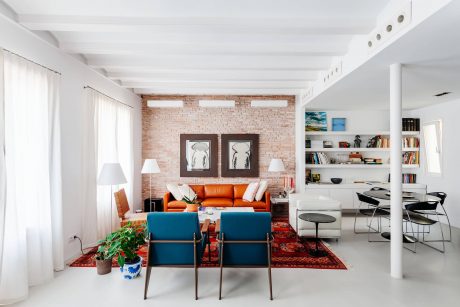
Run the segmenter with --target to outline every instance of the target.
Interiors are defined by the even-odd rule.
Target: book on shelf
[[[331,163],[330,159],[325,153],[321,152],[315,152],[306,155],[306,164],[329,164]]]
[[[404,173],[406,174],[402,174],[402,183],[416,183],[416,174],[408,173]]]
[[[419,152],[407,152],[403,153],[403,164],[410,165],[419,164]]]
[[[420,146],[420,141],[418,137],[403,137],[402,140],[402,147],[405,148],[419,148]]]
[[[418,118],[402,118],[402,130],[405,131],[420,131],[420,119]]]

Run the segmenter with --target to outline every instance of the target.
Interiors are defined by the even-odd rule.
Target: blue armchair
[[[268,272],[270,296],[270,300],[273,300],[272,289],[271,266],[272,233],[271,220],[271,214],[267,212],[222,212],[220,222],[216,230],[220,233],[218,235],[220,263],[220,274],[219,301],[222,297],[223,267],[264,267],[268,268]]]
[[[194,268],[195,274],[195,299],[198,299],[198,267],[201,262],[202,253],[206,245],[209,222],[207,219],[201,229],[197,213],[155,212],[147,214],[147,225],[149,234],[147,263],[144,296],[146,300],[151,270],[153,266],[185,267],[190,267]]]

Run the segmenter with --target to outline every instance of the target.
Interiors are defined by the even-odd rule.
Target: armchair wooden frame
[[[147,244],[148,242],[147,262],[145,282],[144,293],[144,300],[146,300],[150,277],[151,275],[151,270],[153,266],[150,265],[150,248],[152,244],[188,244],[193,244],[194,260],[193,265],[154,265],[157,267],[167,267],[190,268],[194,268],[195,279],[195,300],[198,300],[198,268],[197,249],[197,244],[203,240],[203,236],[197,240],[194,232],[192,240],[151,240],[150,235],[148,240],[146,239]],[[201,233],[208,233],[209,224],[211,220],[207,219],[201,228]]]
[[[230,240],[226,241],[224,237],[224,233],[221,234],[221,239],[217,239],[219,245],[220,257],[219,264],[220,262],[220,272],[219,295],[219,300],[223,299],[222,298],[223,271],[224,263],[224,244],[266,244],[267,248],[267,264],[269,284],[270,300],[273,300],[272,287],[272,277],[271,270],[272,266],[271,262],[273,238],[271,234],[267,233],[266,236],[266,240]],[[226,267],[236,267],[259,268],[265,268],[265,266],[259,266],[253,265],[255,266],[247,265],[249,266],[237,265],[226,265]],[[220,230],[220,222],[215,228]]]

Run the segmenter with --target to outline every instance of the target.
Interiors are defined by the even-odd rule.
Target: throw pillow
[[[259,183],[258,182],[254,182],[249,184],[243,196],[243,200],[246,201],[250,202],[254,201],[254,198],[257,192],[259,185]]]
[[[184,184],[178,187],[180,192],[182,195],[182,197],[186,197],[190,200],[191,200],[195,199],[197,195],[196,194],[192,188],[187,184]]]
[[[171,193],[176,200],[182,200],[183,196],[179,189],[179,188],[177,184],[167,184],[166,186],[167,190]]]
[[[261,201],[268,187],[268,182],[266,180],[262,180],[261,182],[260,180],[259,186],[257,192],[255,196],[255,200],[257,201]]]

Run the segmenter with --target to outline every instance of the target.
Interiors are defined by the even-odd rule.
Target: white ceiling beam
[[[169,79],[174,80],[195,80],[199,79],[204,80],[229,81],[265,81],[263,80],[270,81],[282,80],[289,81],[312,81],[316,80],[318,76],[318,72],[310,71],[292,71],[268,70],[264,71],[252,70],[184,70],[180,69],[162,70],[156,69],[151,71],[128,70],[114,71],[107,71],[107,77],[113,79],[125,81],[132,81],[149,82],[164,81]]]
[[[180,87],[189,88],[239,88],[243,89],[248,88],[258,88],[262,89],[273,88],[296,89],[305,89],[309,84],[308,82],[300,81],[252,81],[248,82],[240,81],[219,81],[200,80],[196,81],[167,81],[150,83],[152,82],[121,82],[121,87],[132,88],[153,88],[157,87],[164,88],[182,88]]]
[[[205,32],[217,30],[230,33],[235,32],[274,33],[321,34],[364,34],[372,31],[375,21],[367,18],[286,18],[246,18],[212,17],[123,17],[101,16],[74,16],[52,15],[26,15],[18,15],[19,22],[23,25],[32,30],[57,31],[111,32],[167,31],[173,33],[179,30],[196,32],[201,31]]]
[[[265,89],[256,88],[252,89],[242,88],[244,89],[235,88],[231,89],[215,88],[169,88],[153,87],[155,88],[150,88],[134,89],[134,93],[141,95],[160,94],[185,95],[296,95],[300,94],[300,89],[285,89],[281,88]]]
[[[59,44],[61,49],[68,53],[91,54],[124,55],[148,55],[152,56],[157,55],[182,55],[186,54],[195,55],[203,55],[207,54],[216,55],[263,55],[308,56],[338,56],[347,53],[347,44],[336,44],[332,42],[312,43],[295,43],[287,44],[259,43],[255,44],[213,43],[162,43],[145,41],[144,43],[103,43],[91,42],[81,43],[63,42]]]
[[[260,69],[266,70],[275,69],[298,70],[326,70],[330,67],[331,61],[331,57],[311,57],[269,56],[176,56],[146,57],[116,56],[86,55],[88,65],[94,68],[103,68],[107,70],[113,70],[123,68],[140,68],[144,69],[148,68],[159,69],[204,69],[208,68],[215,69],[251,69],[249,70]]]

